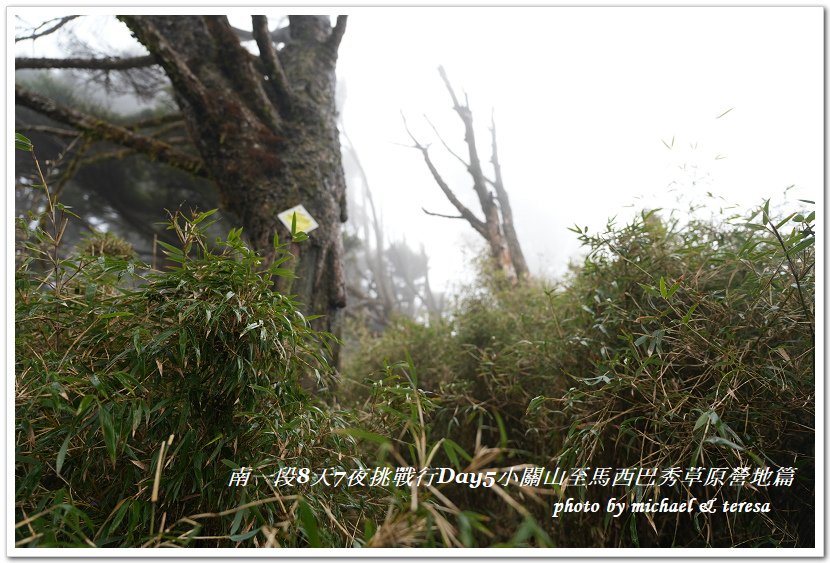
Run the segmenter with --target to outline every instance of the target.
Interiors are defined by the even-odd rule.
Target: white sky
[[[823,9],[586,8],[508,9],[458,9],[376,10],[351,18],[338,67],[348,87],[344,119],[375,190],[381,192],[386,223],[411,239],[425,239],[435,278],[457,279],[465,265],[459,247],[476,235],[464,222],[424,216],[419,209],[454,214],[417,152],[391,144],[408,142],[398,111],[403,110],[423,141],[434,140],[432,154],[437,157],[444,151],[421,116],[425,112],[459,153],[464,150],[463,130],[435,68],[443,63],[456,89],[467,90],[481,133],[478,144],[489,160],[488,124],[491,106],[496,110],[500,159],[524,251],[536,272],[561,272],[579,245],[567,228],[575,223],[600,228],[609,216],[626,213],[625,205],[670,206],[675,196],[666,192],[673,180],[681,192],[703,198],[707,191],[748,206],[769,196],[781,201],[784,188],[796,184],[789,197],[818,200],[823,190]],[[474,204],[471,184],[455,161],[444,157],[447,180],[453,170],[457,195]]]
[[[600,229],[609,216],[630,214],[634,208],[670,206],[677,193],[704,201],[706,191],[743,205],[754,205],[769,197],[781,202],[785,188],[795,184],[788,197],[816,200],[822,208],[824,143],[823,8],[695,8],[371,8],[340,10],[351,14],[340,52],[337,72],[346,85],[345,126],[358,152],[392,238],[406,237],[410,243],[423,242],[430,257],[434,286],[470,277],[464,251],[478,236],[462,221],[429,217],[419,210],[456,214],[431,177],[419,153],[399,145],[410,144],[399,115],[402,110],[422,142],[433,142],[431,153],[458,196],[470,206],[476,205],[469,178],[456,161],[447,155],[421,115],[427,114],[457,152],[464,152],[463,130],[436,69],[443,63],[457,91],[467,91],[480,132],[478,143],[483,163],[489,162],[489,115],[495,107],[501,164],[520,239],[535,274],[559,274],[578,250],[577,238],[566,229],[576,223]],[[107,26],[97,17],[96,34],[118,45],[117,22]],[[45,56],[43,43],[25,46],[20,54]],[[248,9],[231,20],[242,27],[247,20]],[[29,18],[37,22],[43,8]]]

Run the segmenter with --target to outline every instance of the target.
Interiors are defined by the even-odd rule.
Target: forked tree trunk
[[[448,218],[465,220],[486,240],[492,265],[502,272],[511,282],[522,283],[529,279],[529,271],[514,226],[512,210],[502,177],[496,138],[495,120],[491,117],[492,154],[491,161],[495,174],[495,180],[488,179],[483,172],[476,141],[473,123],[473,115],[466,95],[463,103],[460,102],[443,68],[439,66],[439,72],[451,97],[454,109],[464,124],[466,145],[468,150],[468,160],[454,152],[438,133],[437,129],[433,128],[444,146],[455,158],[463,164],[473,181],[473,189],[476,194],[484,218],[481,219],[461,202],[436,168],[429,155],[428,147],[419,142],[409,129],[404,118],[404,125],[416,148],[421,152],[432,175],[447,198],[459,212],[458,216],[445,215],[424,210],[427,214]],[[488,184],[495,188],[495,194],[488,189]]]
[[[340,223],[346,219],[345,192],[335,108],[335,69],[338,47],[346,24],[343,16],[333,29],[325,16],[290,16],[290,41],[277,53],[269,36],[265,17],[254,17],[254,36],[260,49],[259,58],[247,52],[224,16],[121,16],[122,20],[165,69],[194,143],[205,164],[208,176],[216,182],[223,208],[235,214],[252,246],[273,260],[273,236],[277,231],[285,241],[289,233],[278,221],[277,213],[302,203],[320,224],[307,241],[292,249],[299,259],[295,271],[297,277],[290,289],[309,313],[326,315],[315,326],[339,335],[341,311],[345,304],[345,284]]]

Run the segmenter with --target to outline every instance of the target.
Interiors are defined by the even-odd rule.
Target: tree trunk
[[[277,213],[302,203],[320,225],[309,236],[309,240],[291,249],[298,258],[295,270],[297,276],[290,288],[308,313],[325,315],[315,323],[316,328],[339,334],[341,310],[345,304],[345,283],[340,223],[346,219],[345,192],[335,108],[335,67],[339,43],[345,27],[345,16],[332,28],[326,16],[290,16],[290,39],[278,53],[268,35],[267,19],[254,15],[254,35],[261,50],[258,58],[240,45],[239,39],[224,16],[124,16],[120,18],[165,69],[194,143],[205,164],[208,176],[216,182],[223,208],[236,215],[250,244],[270,260],[274,259],[273,238],[277,232],[284,241],[289,233],[279,222]]]
[[[491,127],[492,149],[491,162],[493,166],[495,177],[493,185],[496,191],[496,197],[498,201],[502,219],[502,227],[509,254],[509,260],[513,267],[517,278],[520,282],[526,280],[529,276],[529,270],[520,245],[513,221],[513,216],[508,194],[504,186],[498,154],[495,120],[491,113]]]
[[[436,128],[432,126],[445,148],[459,161],[465,166],[473,181],[473,188],[484,216],[483,220],[462,204],[434,165],[428,153],[428,147],[420,143],[409,129],[404,118],[404,125],[416,149],[420,150],[433,177],[448,199],[459,212],[460,216],[449,216],[424,210],[427,214],[441,217],[466,220],[487,242],[490,257],[493,265],[505,275],[508,280],[515,283],[524,283],[529,277],[529,271],[514,227],[512,211],[508,195],[503,183],[499,161],[494,120],[491,121],[492,145],[492,162],[496,180],[489,180],[485,175],[482,168],[476,141],[473,123],[473,115],[466,95],[463,103],[460,102],[443,68],[439,66],[439,72],[451,97],[454,109],[464,124],[465,132],[465,141],[468,151],[468,160],[455,153],[441,137]],[[487,183],[495,188],[495,195],[487,189]]]

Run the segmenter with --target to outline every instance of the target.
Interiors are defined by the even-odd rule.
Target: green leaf
[[[662,208],[654,208],[656,209],[651,209],[647,211],[643,210],[641,213],[642,220],[645,222],[646,221],[652,216],[658,212],[662,210]]]
[[[651,335],[651,340],[648,347],[647,352],[648,356],[650,356],[656,351],[654,350],[660,351],[660,346],[665,332],[662,328],[654,331]]]
[[[452,440],[448,438],[444,438],[442,444],[445,450],[451,449],[453,451],[453,455],[448,453],[448,457],[454,457],[455,453],[459,455],[468,462],[472,462],[472,456],[465,451],[459,444]],[[458,462],[456,456],[456,466],[461,469],[461,466]]]
[[[744,448],[727,439],[717,436],[712,436],[705,439],[704,441],[711,444],[721,446],[725,446],[733,449],[739,451],[743,451]]]
[[[677,281],[668,289],[667,294],[667,299],[670,299],[678,290],[680,286],[680,281]]]
[[[248,332],[256,328],[259,328],[262,324],[262,320],[261,320],[254,322],[247,325],[240,335],[240,339],[242,337]]]
[[[659,287],[660,295],[666,300],[668,295],[667,290],[666,283],[664,277],[661,276],[659,280]]]
[[[184,262],[185,258],[184,254],[181,249],[178,248],[163,241],[159,240],[156,242],[164,249],[164,253],[172,260],[178,262]]]
[[[815,241],[815,237],[808,237],[792,247],[786,251],[790,254],[795,254],[804,250],[814,245]]]
[[[692,315],[696,309],[698,307],[699,303],[694,303],[690,308],[686,314],[681,318],[681,323],[684,325],[688,324],[689,320],[690,320]]]
[[[369,519],[364,519],[364,533],[363,540],[364,544],[368,542],[374,534],[376,530],[376,525]]]
[[[539,407],[547,398],[541,395],[540,395],[535,397],[530,401],[528,406],[526,410],[526,414],[530,414],[532,411],[536,411]]]
[[[253,530],[245,533],[232,535],[228,537],[231,541],[238,542],[244,541],[249,539],[253,537],[260,531],[261,527],[258,527]]]
[[[191,221],[193,225],[197,225],[218,211],[218,209],[213,209],[208,211],[200,213]]]
[[[91,283],[86,286],[85,292],[85,299],[87,304],[91,305],[93,302],[97,292],[97,284]]]
[[[335,433],[353,437],[384,445],[389,443],[389,439],[379,434],[357,428],[344,428],[342,429],[336,429]]]
[[[57,457],[56,464],[56,473],[60,474],[66,455],[68,448],[69,442],[72,434],[68,434],[59,450]]]
[[[114,464],[116,457],[116,434],[111,414],[109,412],[104,406],[99,404],[99,420],[102,431],[105,444],[108,453]]]
[[[31,141],[26,137],[19,133],[15,133],[15,149],[31,152],[33,151],[33,146]]]
[[[174,254],[181,254],[181,249],[168,243],[164,242],[165,241],[158,240],[157,243],[165,249]]]
[[[292,270],[285,268],[272,268],[270,271],[271,274],[275,276],[290,278],[294,278],[295,274]]]
[[[446,439],[442,444],[442,446],[448,458],[454,467],[460,467],[460,461],[453,447],[447,443]]]
[[[785,218],[777,224],[775,226],[776,229],[779,229],[789,221],[797,214],[795,213],[791,213],[790,215]]]
[[[243,509],[237,511],[231,525],[230,534],[235,534],[241,525],[243,519],[247,514],[249,512],[248,509]]]
[[[321,542],[319,537],[317,521],[311,509],[305,500],[300,500],[298,504],[298,515],[310,547],[315,548],[321,546]]]
[[[656,297],[660,296],[660,294],[657,289],[652,286],[646,284],[638,283],[641,289],[642,289],[651,296]]]
[[[702,413],[698,418],[694,426],[694,427],[693,431],[697,431],[700,427],[704,426],[709,420],[709,411]]]
[[[83,397],[78,408],[76,412],[76,416],[78,416],[85,412],[89,406],[96,398],[92,395],[88,395]]]
[[[505,424],[501,416],[498,412],[494,410],[493,413],[495,419],[499,430],[500,438],[500,447],[506,448],[508,443],[508,436]]]

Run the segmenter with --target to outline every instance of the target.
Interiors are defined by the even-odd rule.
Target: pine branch
[[[28,69],[76,69],[99,70],[127,70],[152,66],[158,63],[152,55],[124,58],[111,57],[99,58],[15,58],[15,70]]]
[[[136,133],[125,128],[112,124],[90,115],[57,104],[52,100],[29,91],[21,86],[15,86],[15,103],[29,108],[57,121],[71,126],[83,132],[93,139],[110,142],[129,148],[164,163],[206,178],[204,162],[200,158],[177,149],[166,143]]]

